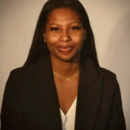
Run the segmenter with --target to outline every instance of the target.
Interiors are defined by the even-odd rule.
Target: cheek
[[[46,39],[48,45],[55,45],[58,39],[58,36],[54,34],[53,35],[51,34],[47,36]]]
[[[53,52],[56,44],[57,44],[58,36],[54,34],[48,34],[50,35],[46,35],[46,43],[48,48],[50,52]]]
[[[81,33],[77,34],[79,35],[73,35],[73,40],[78,46],[82,46],[82,45],[84,41],[84,35]]]

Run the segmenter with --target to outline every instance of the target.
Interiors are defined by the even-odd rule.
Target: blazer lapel
[[[42,57],[36,65],[33,74],[32,79],[30,83],[31,89],[30,95],[29,114],[31,122],[30,125],[33,129],[44,130],[42,129],[53,130],[51,129],[58,130],[62,130],[61,116],[60,115],[59,104],[58,97],[54,81],[51,64],[50,58],[45,56],[46,57]],[[102,78],[99,74],[98,71],[89,58],[84,66],[83,63],[80,68],[80,75],[78,91],[77,105],[76,112],[75,126],[75,130],[92,130],[96,124],[96,119],[97,119],[100,108],[101,103],[102,87],[103,82]]]
[[[33,116],[31,120],[35,119],[34,120],[34,124],[32,125],[34,129],[36,128],[39,130],[45,130],[43,129],[49,130],[53,130],[51,129],[58,130],[62,130],[62,126],[61,119],[60,115],[58,98],[54,81],[51,64],[50,59],[48,56],[46,57],[42,57],[38,63],[36,65],[33,76],[33,79],[31,83],[32,88],[31,95],[31,101],[32,101],[30,105],[31,106],[31,110],[30,115],[34,115]]]
[[[80,68],[80,75],[79,84],[78,93],[77,104],[76,115],[75,126],[75,130],[93,130],[95,125],[96,125],[96,120],[98,116],[100,108],[101,102],[102,88],[103,82],[102,78],[99,74],[98,71],[90,59],[88,59],[84,67],[83,63]]]

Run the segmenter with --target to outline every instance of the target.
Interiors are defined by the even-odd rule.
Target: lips
[[[71,51],[72,51],[73,47],[71,46],[60,46],[56,49],[59,49],[57,50],[63,53],[67,53]]]

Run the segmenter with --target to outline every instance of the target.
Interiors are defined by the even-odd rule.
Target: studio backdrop
[[[130,130],[130,72],[130,0],[80,0],[83,5],[84,5],[89,16],[91,25],[94,33],[98,55],[99,61],[101,66],[114,72],[117,76],[120,86],[124,112],[127,126],[127,130]],[[0,0],[0,110],[3,98],[3,93],[5,88],[5,84],[9,75],[10,71],[15,68],[22,66],[25,61],[26,60],[31,43],[38,16],[44,3],[47,1],[45,0],[20,0],[22,1],[14,0]]]

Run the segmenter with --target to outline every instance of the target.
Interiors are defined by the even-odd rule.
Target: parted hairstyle
[[[49,51],[45,42],[44,43],[43,34],[43,29],[45,32],[46,26],[46,22],[47,24],[48,17],[51,11],[58,8],[64,8],[68,7],[75,11],[78,14],[81,21],[83,25],[83,27],[86,31],[87,33],[87,37],[83,44],[80,54],[81,58],[80,56],[81,61],[85,62],[88,57],[92,60],[95,65],[96,66],[98,67],[99,66],[95,44],[94,37],[92,29],[90,25],[89,19],[86,11],[83,6],[80,2],[79,0],[48,0],[44,5],[39,16],[38,20],[34,34],[30,50],[26,61],[23,66],[27,66],[34,63],[38,61],[38,60],[41,56],[46,54],[50,52]]]

